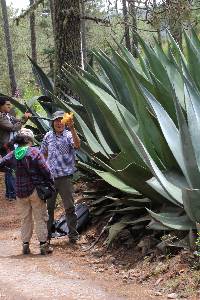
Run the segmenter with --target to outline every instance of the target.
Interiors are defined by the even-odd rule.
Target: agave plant
[[[169,47],[167,54],[155,40],[154,50],[138,36],[138,39],[143,50],[137,61],[126,48],[118,44],[119,52],[112,49],[112,58],[108,57],[103,51],[94,51],[93,55],[101,70],[97,72],[90,67],[77,73],[68,66],[63,68],[63,72],[73,91],[79,95],[80,102],[68,96],[63,100],[52,98],[52,87],[51,83],[39,67],[33,62],[33,69],[38,81],[42,86],[45,97],[39,99],[40,103],[50,115],[53,105],[75,113],[76,119],[76,125],[82,138],[82,151],[90,157],[87,163],[80,162],[81,167],[95,173],[111,185],[127,195],[127,197],[106,199],[101,197],[93,205],[101,205],[100,213],[114,213],[120,216],[119,221],[110,227],[110,234],[108,241],[110,242],[117,232],[128,225],[135,228],[149,224],[147,228],[163,230],[193,230],[200,222],[200,206],[199,202],[200,186],[200,148],[198,144],[200,131],[200,81],[199,77],[200,57],[200,41],[193,30],[189,33],[185,33],[185,53],[181,51],[169,33]],[[151,215],[152,221],[148,223]]]
[[[200,61],[200,41],[193,30],[189,34],[185,33],[186,49],[186,54],[182,53],[178,46],[169,34],[169,47],[167,55],[156,41],[154,50],[139,38],[145,57],[139,56],[140,64],[136,61],[126,49],[120,46],[121,54],[112,49],[112,60],[102,51],[95,51],[94,55],[102,70],[103,77],[93,71],[89,72],[83,71],[81,75],[68,68],[63,69],[64,73],[71,84],[71,88],[80,95],[80,101],[86,111],[84,120],[75,108],[63,102],[62,105],[77,112],[77,119],[86,142],[84,146],[86,152],[90,152],[93,161],[102,168],[96,168],[92,166],[83,165],[123,191],[130,193],[140,192],[152,200],[152,208],[157,211],[148,210],[154,221],[149,224],[149,228],[188,230],[195,228],[200,221],[200,204],[199,200],[200,186],[199,162],[200,148],[198,143],[200,131],[199,125],[200,111],[200,86],[199,77],[197,72]],[[123,224],[134,224],[133,214],[129,219],[123,220]]]

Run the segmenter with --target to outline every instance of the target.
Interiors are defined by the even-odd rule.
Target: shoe
[[[23,251],[22,249],[23,255],[27,255],[31,253],[30,252],[29,243],[23,243]]]
[[[53,248],[51,247],[50,246],[47,242],[41,245],[40,246],[40,254],[42,255],[51,254],[53,252]]]

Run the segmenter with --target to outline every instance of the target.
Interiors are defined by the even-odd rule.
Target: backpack
[[[77,216],[77,230],[79,233],[85,228],[89,221],[89,210],[88,206],[84,203],[80,203],[75,205],[75,212]],[[60,219],[55,221],[54,220],[52,237],[57,237],[65,235],[67,235],[69,231],[66,220],[66,215],[63,214],[60,218]]]

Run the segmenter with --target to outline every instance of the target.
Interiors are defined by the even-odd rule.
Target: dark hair
[[[14,138],[13,142],[14,144],[18,144],[20,146],[26,145],[30,142],[33,142],[33,139],[31,137],[23,135],[17,134],[18,135]]]
[[[0,106],[2,106],[8,101],[10,101],[4,98],[0,98]]]

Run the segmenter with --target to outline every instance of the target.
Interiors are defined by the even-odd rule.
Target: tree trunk
[[[12,96],[14,96],[17,88],[16,80],[15,76],[13,60],[12,49],[10,37],[9,25],[8,18],[6,2],[5,0],[1,0],[1,4],[3,21],[3,26],[4,30],[6,47],[7,53],[8,67],[10,82],[11,92]]]
[[[122,0],[123,11],[124,27],[124,31],[125,43],[126,47],[130,52],[131,50],[130,34],[129,29],[129,23],[128,12],[127,7],[126,0]]]
[[[81,39],[82,49],[83,65],[83,69],[84,67],[87,63],[87,51],[86,36],[86,32],[85,19],[82,19],[81,22]],[[85,14],[85,5],[84,0],[80,0],[81,8],[81,15],[84,16]]]
[[[52,26],[54,35],[55,35],[55,23],[54,14],[55,16],[54,11],[54,0],[49,0],[50,11],[51,13]]]
[[[32,13],[31,11],[30,18],[30,28],[31,44],[31,56],[33,60],[33,61],[37,62],[37,57],[36,40],[35,23],[35,15],[34,10]],[[34,0],[30,0],[30,7],[35,2]]]
[[[131,26],[132,40],[131,51],[134,57],[137,58],[138,55],[137,54],[138,42],[136,33],[137,31],[137,20],[136,9],[135,2],[134,0],[129,3],[129,12],[131,16],[132,20],[132,28]]]
[[[169,24],[170,31],[172,35],[179,45],[181,48],[182,46],[182,24],[181,11],[178,11],[181,9],[181,5],[183,2],[183,0],[179,0],[175,2],[171,0],[166,0],[166,4],[167,6],[166,8],[169,12],[169,17],[168,15],[169,21],[168,20]]]
[[[162,43],[161,35],[160,24],[160,20],[158,25],[157,23],[156,29],[157,31],[157,36],[158,42],[161,47]],[[156,10],[157,8],[157,0],[153,0],[153,10]]]
[[[55,82],[55,95],[60,96],[64,93],[67,94],[71,94],[71,92],[62,81],[63,76],[61,70],[64,64],[66,63],[76,69],[81,66],[81,50],[80,19],[80,8],[78,0],[60,0],[58,1],[54,0],[54,4],[55,36],[55,75],[56,73]]]

